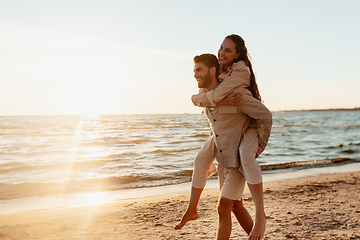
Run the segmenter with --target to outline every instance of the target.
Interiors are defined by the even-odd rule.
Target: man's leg
[[[218,207],[218,219],[217,240],[228,240],[230,237],[232,227],[231,214],[235,200],[228,199],[223,197],[220,197]]]
[[[240,219],[245,219],[245,221],[241,220],[239,222],[242,227],[248,231],[252,230],[248,225],[252,226],[248,219],[249,215],[245,209],[240,207],[241,199],[245,185],[245,178],[240,172],[238,168],[224,168],[219,166],[218,170],[220,187],[221,189],[221,196],[219,201],[218,210],[219,220],[218,224],[217,239],[229,239],[231,232],[232,225],[231,222],[231,211],[235,210],[236,217]],[[242,216],[245,212],[247,215]]]
[[[206,183],[207,178],[216,173],[216,167],[214,163],[215,155],[214,148],[215,146],[212,135],[205,142],[199,151],[194,161],[194,169],[192,179],[192,186],[190,198],[188,207],[179,224],[173,228],[177,230],[183,227],[188,221],[198,219],[197,207],[200,197]]]
[[[241,201],[236,200],[234,203],[233,209],[232,211],[237,219],[242,228],[243,228],[248,235],[249,235],[253,227],[253,221],[249,213],[245,208],[243,205],[242,199]]]

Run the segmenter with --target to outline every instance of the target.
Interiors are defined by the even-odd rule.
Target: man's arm
[[[213,90],[209,91],[206,93],[197,94],[192,96],[192,101],[195,106],[199,106],[203,107],[208,106],[214,106],[220,101],[229,93],[236,88],[241,87],[248,87],[250,84],[250,72],[248,68],[243,61],[233,64],[233,68],[230,75],[226,76],[222,82]]]
[[[250,91],[243,89],[239,89],[242,95],[241,105],[238,107],[243,113],[256,120],[259,136],[258,134],[259,147],[256,155],[259,156],[264,150],[268,142],[270,136],[272,123],[272,113],[259,101],[252,96]]]

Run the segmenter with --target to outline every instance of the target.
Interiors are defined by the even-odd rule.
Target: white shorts
[[[218,169],[219,184],[221,192],[220,196],[231,200],[236,200],[241,201],[245,185],[246,180],[242,173],[240,172],[238,168],[230,168],[224,167],[223,169],[220,165]]]
[[[256,128],[248,128],[245,132],[242,140],[240,144],[239,150],[241,161],[240,171],[245,177],[248,183],[253,184],[258,184],[262,182],[262,178],[261,169],[255,157],[258,149],[258,134]],[[192,186],[196,188],[204,188],[207,178],[216,173],[216,167],[214,163],[215,157],[215,144],[212,136],[210,136],[205,142],[197,154],[194,161],[194,169],[192,177]]]

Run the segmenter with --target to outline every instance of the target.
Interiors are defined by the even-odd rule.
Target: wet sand
[[[217,220],[216,208],[219,192],[218,190],[207,190],[203,193],[199,206],[199,219],[191,221],[180,230],[174,230],[173,227],[178,223],[186,209],[189,193],[143,199],[132,202],[120,202],[82,207],[27,212],[0,216],[0,239],[120,239],[144,239],[148,240],[169,239],[215,239]],[[264,188],[265,207],[267,216],[267,227],[264,239],[360,239],[360,172],[327,175],[276,182],[265,183]],[[245,234],[233,216],[233,228],[231,239],[247,239]],[[254,215],[254,206],[250,194],[247,189],[244,194],[244,204],[252,216]]]

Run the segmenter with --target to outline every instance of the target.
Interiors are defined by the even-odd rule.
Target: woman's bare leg
[[[239,171],[242,171],[247,181],[252,197],[254,201],[256,214],[254,226],[252,230],[249,235],[249,239],[254,240],[258,240],[263,239],[264,234],[266,226],[266,220],[264,207],[263,194],[263,189],[261,169],[255,157],[256,157],[259,145],[258,144],[258,133],[256,128],[249,128],[244,132],[244,137],[240,145],[240,154],[242,169]]]
[[[261,183],[257,184],[248,184],[250,191],[254,201],[256,211],[254,227],[249,235],[249,240],[259,240],[263,239],[266,226],[266,217],[264,208],[263,193],[263,185],[264,184]]]
[[[179,229],[183,227],[189,220],[194,220],[198,218],[197,207],[201,194],[205,186],[207,178],[216,173],[217,170],[215,164],[214,165],[215,154],[214,150],[215,144],[211,135],[205,142],[197,154],[194,160],[194,169],[192,177],[192,185],[190,198],[188,208],[179,224],[174,227],[175,229]]]
[[[187,210],[183,216],[182,219],[179,224],[173,228],[177,230],[183,227],[188,221],[197,219],[198,217],[197,207],[203,188],[198,188],[192,187],[191,190],[191,192],[189,204]]]

